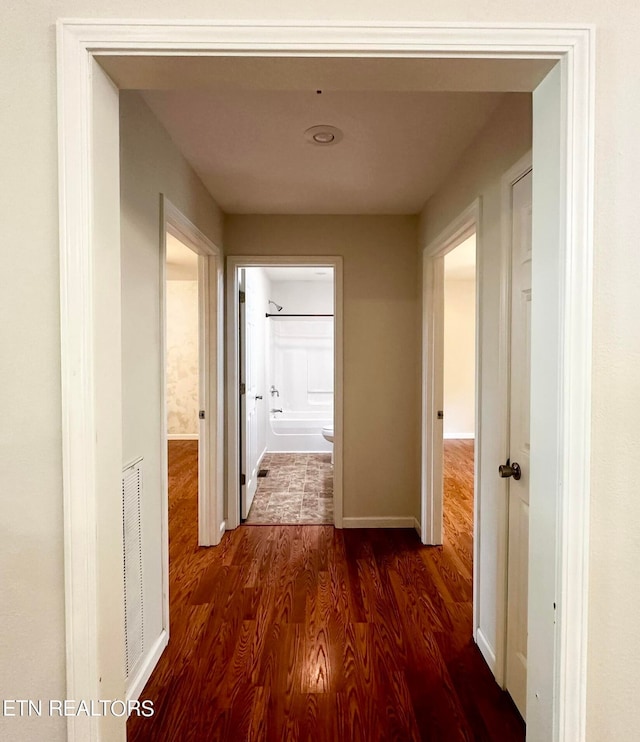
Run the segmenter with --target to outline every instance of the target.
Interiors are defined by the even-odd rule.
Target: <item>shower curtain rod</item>
[[[266,318],[273,317],[334,317],[334,314],[292,314],[270,313],[266,313]]]

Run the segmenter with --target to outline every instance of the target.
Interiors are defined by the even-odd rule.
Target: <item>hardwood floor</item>
[[[131,717],[128,726],[128,742],[185,742],[261,740],[291,742],[405,742],[421,740],[433,742],[512,742],[524,740],[524,726],[508,696],[499,689],[471,639],[472,583],[472,443],[446,442],[446,540],[443,548],[425,548],[410,530],[336,530],[331,526],[284,526],[242,527],[225,535],[219,548],[199,550],[196,544],[196,447],[188,441],[171,444],[170,465],[171,641],[141,697],[155,701],[155,717]]]

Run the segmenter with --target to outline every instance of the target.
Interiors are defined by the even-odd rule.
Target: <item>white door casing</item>
[[[242,497],[240,484],[241,454],[243,446],[239,439],[243,432],[241,423],[243,419],[242,398],[239,393],[241,374],[240,328],[245,325],[241,315],[239,298],[243,269],[254,267],[287,266],[331,267],[334,273],[334,437],[334,523],[337,528],[343,527],[343,390],[344,382],[343,361],[344,355],[343,344],[343,260],[341,256],[278,255],[265,255],[251,256],[227,256],[227,354],[227,514],[226,527],[231,529],[240,525]],[[260,404],[270,404],[270,400],[263,400]]]
[[[212,486],[214,487],[215,477],[210,452],[215,446],[215,433],[210,424],[209,419],[212,413],[210,408],[211,394],[210,367],[215,364],[215,350],[211,348],[212,328],[211,296],[212,264],[214,260],[206,254],[198,254],[198,407],[199,411],[198,430],[198,542],[200,546],[208,546],[216,543],[215,533],[217,529],[209,523],[211,510],[209,506]],[[218,467],[223,463],[219,460]]]
[[[530,411],[531,321],[532,209],[532,173],[530,171],[512,185],[511,212],[511,301],[509,427],[509,456],[511,464],[518,463],[521,473],[520,479],[508,478],[508,501],[507,620],[505,685],[522,715],[526,720],[527,672],[529,531]]]
[[[121,672],[108,661],[123,640],[116,630],[105,632],[104,605],[119,605],[122,591],[121,568],[116,550],[121,540],[121,521],[104,511],[120,479],[119,430],[121,422],[120,391],[108,361],[119,357],[119,315],[112,310],[112,297],[119,294],[118,252],[101,250],[106,234],[117,245],[120,202],[118,176],[118,90],[101,82],[107,77],[94,61],[99,54],[146,56],[300,55],[413,58],[557,59],[556,72],[534,90],[534,166],[542,189],[535,196],[536,265],[533,283],[549,268],[548,292],[551,299],[544,309],[532,308],[532,451],[543,465],[532,486],[531,532],[546,550],[531,561],[529,647],[534,647],[537,662],[529,665],[528,733],[532,739],[577,742],[585,739],[591,407],[591,320],[593,242],[595,31],[591,24],[507,24],[437,23],[391,24],[265,23],[114,19],[58,21],[59,180],[64,504],[67,655],[67,698],[105,697],[102,692],[120,694]],[[67,720],[69,740],[95,740],[105,727],[123,729],[124,720],[71,717]],[[535,495],[544,495],[555,506],[542,514]],[[112,445],[96,445],[105,430]],[[541,166],[549,178],[540,178]],[[553,396],[553,406],[543,404]]]
[[[243,289],[244,300],[241,304],[240,352],[241,356],[241,381],[244,385],[244,392],[241,396],[241,423],[242,427],[241,438],[242,443],[241,460],[241,468],[246,482],[241,487],[241,510],[243,519],[247,517],[257,488],[257,476],[261,453],[258,449],[258,416],[257,397],[260,393],[258,389],[260,355],[258,351],[260,310],[256,303],[257,295],[254,272],[250,267],[242,271],[244,276]]]
[[[432,369],[432,391],[435,407],[430,434],[432,438],[431,449],[429,453],[432,458],[430,477],[434,507],[431,513],[431,544],[442,545],[444,536],[443,520],[444,516],[444,311],[445,307],[444,296],[444,273],[445,263],[443,254],[440,254],[431,261],[431,274],[433,297],[433,337],[435,362]]]
[[[482,203],[480,198],[476,198],[435,240],[425,247],[422,254],[423,266],[423,287],[422,328],[423,332],[422,373],[423,391],[421,492],[422,498],[421,537],[423,544],[440,545],[443,541],[443,463],[444,405],[444,257],[472,235],[476,234],[476,254],[480,255],[482,237],[481,222]],[[479,339],[482,312],[480,270],[476,272],[475,345],[475,443],[474,466],[474,523],[478,508],[477,503],[479,495],[481,432],[480,378],[482,371],[482,349]],[[478,542],[474,533],[474,590],[477,580],[476,569]]]

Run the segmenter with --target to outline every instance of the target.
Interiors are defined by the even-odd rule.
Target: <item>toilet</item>
[[[328,426],[322,428],[322,435],[328,442],[333,443],[334,439],[334,429],[332,425]]]
[[[325,439],[333,445],[334,439],[334,429],[333,425],[322,427],[322,434]],[[335,463],[334,462],[333,451],[333,447],[332,446],[331,459],[331,464]]]

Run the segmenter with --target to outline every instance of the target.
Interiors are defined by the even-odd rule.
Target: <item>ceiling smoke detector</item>
[[[320,146],[330,146],[338,143],[343,137],[343,132],[338,128],[328,125],[318,125],[310,128],[305,131],[305,138],[312,144]]]

